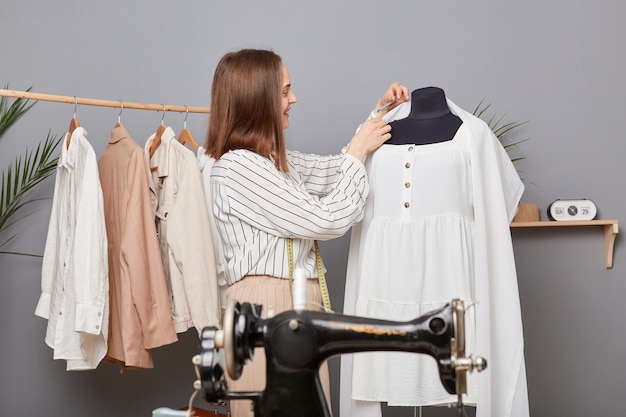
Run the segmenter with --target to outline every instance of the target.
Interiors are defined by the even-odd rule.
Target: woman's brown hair
[[[274,160],[277,169],[284,172],[288,171],[281,111],[281,100],[282,80],[281,69],[282,61],[280,56],[269,50],[245,49],[224,55],[218,64],[214,74],[211,92],[211,109],[205,147],[209,155],[217,159],[230,150],[243,149],[249,150]]]

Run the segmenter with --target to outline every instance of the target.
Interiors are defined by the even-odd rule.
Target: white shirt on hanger
[[[36,315],[48,320],[45,342],[54,350],[54,358],[67,360],[67,370],[80,370],[95,369],[107,352],[109,309],[109,292],[106,231],[103,207],[103,199],[96,156],[91,144],[87,140],[87,133],[83,127],[77,127],[72,134],[69,149],[66,145],[67,135],[62,142],[62,150],[57,167],[52,209],[42,264],[42,291],[35,311]]]

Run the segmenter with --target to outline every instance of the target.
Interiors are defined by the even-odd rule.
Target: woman
[[[263,305],[265,317],[291,308],[290,271],[304,269],[309,279],[307,287],[308,308],[320,310],[321,300],[318,271],[323,272],[315,242],[342,236],[356,222],[361,220],[369,187],[363,163],[367,155],[375,150],[391,137],[389,125],[379,117],[368,119],[351,140],[343,154],[332,156],[307,155],[296,152],[286,151],[284,133],[289,124],[289,111],[297,99],[291,88],[289,72],[278,55],[271,51],[246,49],[226,54],[216,68],[212,86],[211,113],[206,145],[207,153],[216,160],[211,173],[211,189],[215,219],[224,250],[225,272],[229,285],[226,298]],[[259,391],[265,387],[265,360],[262,349],[256,349],[254,360],[245,366],[240,380],[228,382],[231,391]],[[408,88],[393,83],[377,104],[378,116],[408,100]],[[233,417],[252,415],[247,401],[231,401]],[[328,398],[328,373],[325,365],[319,373]]]

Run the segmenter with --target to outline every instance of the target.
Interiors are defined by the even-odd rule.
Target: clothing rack
[[[131,102],[119,100],[109,100],[88,98],[84,98],[73,96],[56,95],[23,91],[0,89],[0,96],[36,100],[66,103],[77,105],[87,105],[103,107],[108,107],[124,109],[155,110],[154,111],[189,113],[210,113],[210,108],[206,107],[179,105],[153,104],[135,102]]]

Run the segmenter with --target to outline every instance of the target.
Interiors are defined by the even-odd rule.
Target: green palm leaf
[[[20,118],[38,102],[36,101],[29,104],[29,100],[17,99],[9,106],[7,97],[2,96],[0,99],[0,137],[2,136],[5,130]],[[5,84],[4,89],[8,89],[9,88],[8,84]],[[31,91],[32,87],[29,87],[26,91]]]
[[[45,141],[39,143],[35,149],[28,149],[2,172],[0,187],[0,235],[4,234],[7,228],[22,220],[33,212],[22,213],[32,204],[43,199],[31,195],[34,188],[43,181],[55,173],[59,157],[54,155],[63,137],[58,138],[49,132]],[[0,139],[6,130],[37,103],[17,98],[10,106],[4,96],[0,101]],[[0,249],[6,245],[16,237],[18,233],[15,233],[0,243]],[[30,254],[2,251],[0,253],[9,254],[17,254],[31,256],[40,256]]]
[[[511,156],[511,152],[514,148],[519,151],[518,145],[528,140],[528,138],[518,139],[512,139],[510,135],[512,134],[514,130],[527,123],[529,121],[519,122],[515,122],[505,121],[506,112],[498,116],[494,115],[488,118],[486,116],[487,110],[491,107],[491,103],[483,105],[484,99],[478,103],[472,114],[484,120],[507,151],[513,162],[526,158],[522,155],[517,157]]]
[[[17,157],[15,161],[2,173],[2,177],[0,199],[0,231],[12,224],[18,220],[10,221],[17,211],[39,199],[27,198],[34,187],[55,172],[58,158],[53,157],[53,153],[62,139],[54,136],[49,133],[45,141],[39,144],[35,150],[27,149],[23,155]]]

